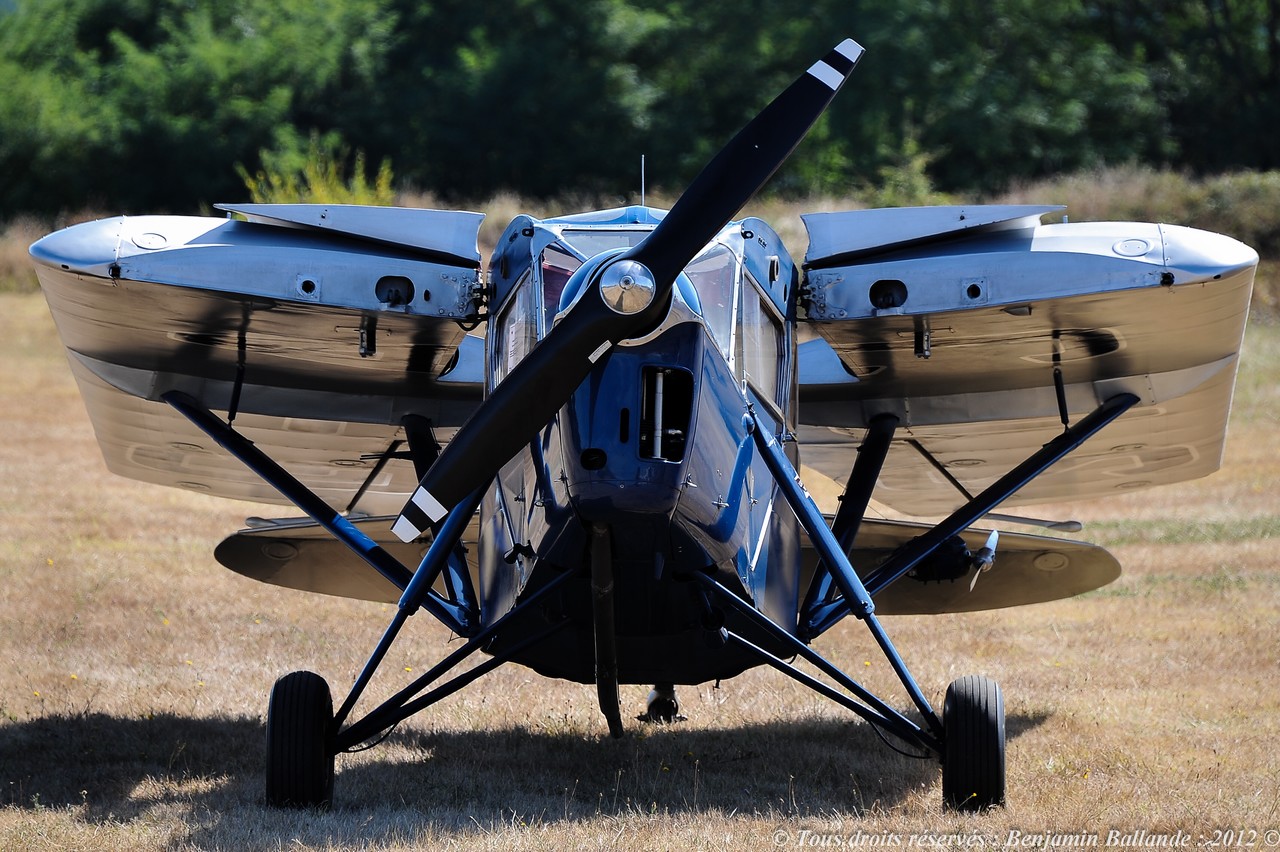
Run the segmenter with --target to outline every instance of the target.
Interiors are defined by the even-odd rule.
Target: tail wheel
[[[960,811],[980,811],[1005,804],[1005,711],[1003,697],[998,684],[987,678],[979,676],[967,676],[952,683],[947,690],[943,712],[945,739],[942,788],[945,808]]]
[[[647,699],[645,720],[656,723],[669,724],[679,720],[679,705],[673,684],[663,683],[654,686]]]
[[[271,807],[328,807],[332,798],[335,759],[332,700],[327,682],[317,674],[300,670],[278,679],[272,690],[267,719],[266,801]]]

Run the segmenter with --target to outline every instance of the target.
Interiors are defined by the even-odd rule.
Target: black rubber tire
[[[660,683],[655,685],[647,700],[646,713],[643,719],[652,723],[669,724],[676,722],[679,718],[679,704],[676,696],[674,684],[668,683]]]
[[[295,808],[328,808],[332,798],[335,760],[332,701],[328,684],[322,677],[311,672],[299,671],[281,677],[273,687],[267,717],[266,801],[269,806]]]
[[[1005,805],[1006,765],[1005,759],[1006,741],[1004,700],[998,684],[987,678],[979,676],[966,676],[952,683],[947,690],[943,712],[945,735],[942,785],[944,805],[949,810],[971,812]]]

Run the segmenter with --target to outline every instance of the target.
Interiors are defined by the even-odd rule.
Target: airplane
[[[967,812],[1006,802],[1005,708],[1000,686],[982,675],[958,678],[936,710],[881,624],[880,615],[960,613],[1054,600],[1097,589],[1119,576],[1120,564],[1100,546],[1002,527],[1032,524],[1072,532],[1080,525],[998,513],[996,509],[1133,491],[1203,476],[1219,467],[1257,254],[1233,238],[1169,224],[1041,222],[1058,206],[978,205],[807,213],[808,250],[797,264],[771,225],[739,212],[794,149],[852,73],[864,49],[846,39],[798,77],[717,154],[668,211],[642,205],[510,222],[485,268],[478,248],[479,212],[314,204],[224,204],[222,216],[122,216],[73,226],[40,239],[29,250],[109,469],[134,479],[232,498],[293,505],[304,518],[253,519],[215,548],[218,562],[254,580],[317,593],[399,604],[338,710],[326,679],[305,670],[283,675],[270,692],[265,801],[279,807],[324,807],[332,803],[336,756],[376,742],[398,724],[509,662],[551,678],[593,685],[610,736],[624,735],[618,684],[652,685],[643,720],[660,723],[681,719],[676,689],[767,666],[853,712],[911,753],[940,762],[944,806]],[[354,711],[409,618],[423,609],[464,641],[426,672],[363,715]],[[904,687],[900,705],[874,694],[813,646],[848,615],[864,624]],[[800,474],[847,482],[834,514],[824,514]],[[922,520],[885,520],[881,505]]]

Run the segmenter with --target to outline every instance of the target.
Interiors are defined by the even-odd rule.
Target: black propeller
[[[656,228],[643,241],[626,252],[592,261],[578,271],[580,296],[544,339],[511,371],[467,421],[426,474],[393,528],[399,538],[410,542],[475,489],[486,485],[501,466],[537,435],[588,376],[596,362],[618,341],[641,336],[660,323],[668,310],[675,280],[686,264],[731,220],[789,156],[850,74],[864,49],[847,38],[794,82],[749,123],[706,166]]]

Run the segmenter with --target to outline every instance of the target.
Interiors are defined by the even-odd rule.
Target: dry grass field
[[[342,697],[391,614],[387,607],[318,597],[256,584],[218,567],[211,555],[215,542],[260,509],[132,483],[107,474],[40,295],[0,295],[0,653],[0,849],[318,849],[807,848],[814,845],[989,846],[1061,832],[1124,832],[1189,832],[1191,848],[1233,829],[1256,850],[1280,844],[1280,779],[1280,575],[1274,554],[1279,540],[1280,327],[1256,322],[1249,331],[1225,468],[1207,480],[1096,504],[1050,507],[1041,514],[1085,520],[1085,535],[1114,547],[1127,571],[1116,584],[1083,598],[1015,610],[952,617],[886,619],[889,630],[931,698],[961,673],[987,673],[1003,683],[1009,710],[1009,806],[982,816],[943,814],[938,768],[888,751],[866,725],[771,671],[757,670],[719,685],[682,690],[686,722],[660,729],[631,724],[626,739],[609,740],[591,688],[549,681],[509,666],[410,721],[377,750],[339,759],[335,808],[327,813],[274,811],[262,805],[264,714],[274,678],[298,667],[321,672]],[[819,641],[818,648],[907,706],[863,629],[847,621]],[[424,615],[414,619],[375,687],[385,692],[437,659],[450,638]],[[646,689],[626,687],[622,697],[639,712]]]

